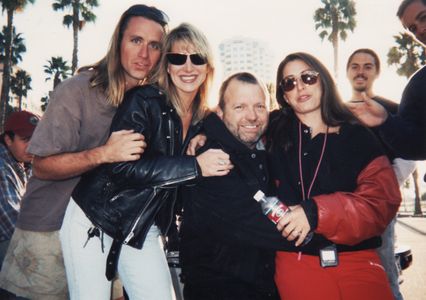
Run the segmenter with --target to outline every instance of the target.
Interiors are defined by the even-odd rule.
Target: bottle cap
[[[255,200],[259,202],[260,201],[265,197],[265,194],[260,190],[259,189],[253,197]]]

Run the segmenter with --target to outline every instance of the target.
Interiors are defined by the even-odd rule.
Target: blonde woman
[[[157,75],[159,86],[147,85],[134,88],[127,92],[112,122],[111,132],[124,129],[131,129],[144,135],[148,145],[142,157],[137,161],[104,165],[84,175],[74,191],[66,215],[61,233],[64,240],[68,240],[69,246],[64,255],[71,295],[75,299],[104,299],[109,292],[109,281],[115,276],[117,270],[130,299],[173,299],[172,283],[159,236],[167,234],[172,222],[177,185],[190,182],[201,176],[218,176],[227,174],[232,167],[227,154],[218,150],[212,150],[196,157],[183,155],[188,142],[200,128],[199,121],[207,114],[206,97],[214,71],[210,48],[204,35],[191,25],[182,24],[170,32],[166,38]]]

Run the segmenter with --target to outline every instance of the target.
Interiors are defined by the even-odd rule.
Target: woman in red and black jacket
[[[297,247],[277,252],[275,279],[282,299],[393,299],[385,273],[375,249],[381,244],[380,235],[397,212],[401,199],[397,182],[391,166],[379,143],[368,129],[359,124],[343,104],[328,70],[314,57],[305,53],[295,53],[287,56],[280,64],[277,73],[277,99],[281,107],[280,111],[272,112],[268,141],[271,158],[270,168],[279,198],[293,209],[281,219],[277,227],[289,241],[294,241]]]

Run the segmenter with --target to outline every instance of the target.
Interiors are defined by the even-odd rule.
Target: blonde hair
[[[156,73],[155,77],[158,81],[159,86],[167,93],[169,100],[177,112],[179,116],[183,116],[185,113],[185,107],[178,95],[177,89],[167,71],[168,65],[166,54],[170,52],[174,44],[182,41],[191,45],[195,48],[195,51],[204,57],[207,62],[207,73],[205,81],[201,85],[192,106],[193,118],[193,122],[195,123],[201,120],[208,113],[207,101],[208,93],[212,83],[214,73],[213,58],[212,51],[205,35],[192,25],[187,23],[183,23],[171,31],[165,38],[163,51],[157,73]]]
[[[107,102],[114,106],[118,106],[122,102],[126,88],[125,71],[121,63],[121,53],[120,48],[124,32],[127,28],[128,23],[132,17],[143,17],[156,22],[161,25],[166,34],[168,18],[166,14],[160,10],[152,6],[140,5],[133,5],[122,14],[112,36],[107,53],[104,58],[92,65],[85,66],[79,69],[78,72],[89,70],[93,70],[94,73],[90,80],[91,87],[100,87],[107,95]],[[148,81],[150,80],[151,74],[155,73],[159,63],[156,64],[148,75]]]

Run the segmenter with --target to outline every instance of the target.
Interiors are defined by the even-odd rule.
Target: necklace
[[[305,190],[303,178],[302,161],[302,125],[300,121],[299,122],[299,147],[298,151],[299,165],[299,176],[301,185],[303,202],[304,201],[309,198],[311,191],[315,181],[318,174],[319,168],[322,161],[326,146],[329,127],[327,126],[326,132],[325,134],[321,152],[315,171],[315,172],[310,185],[307,194],[305,194]]]

